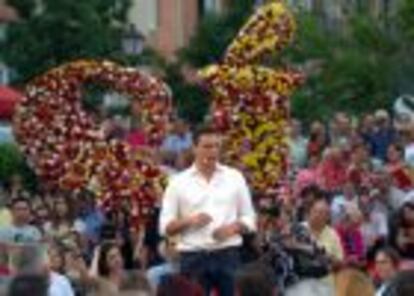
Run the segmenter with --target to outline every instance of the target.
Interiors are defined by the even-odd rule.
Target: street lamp
[[[129,24],[128,28],[127,29],[124,33],[122,37],[122,48],[125,54],[130,55],[135,55],[133,56],[139,55],[141,54],[144,48],[145,40],[145,38],[142,33],[139,32],[134,24]]]

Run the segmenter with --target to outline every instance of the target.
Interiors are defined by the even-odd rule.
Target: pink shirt
[[[134,148],[139,148],[137,147],[145,146],[147,143],[145,135],[142,131],[138,130],[133,130],[127,135],[126,140],[129,145]]]

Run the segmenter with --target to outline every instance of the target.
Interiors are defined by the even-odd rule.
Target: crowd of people
[[[289,127],[290,169],[276,195],[253,197],[242,173],[219,162],[220,135],[208,127],[192,131],[183,121],[177,121],[155,155],[171,180],[146,224],[135,223],[127,206],[109,210],[100,208],[91,192],[67,192],[42,190],[34,193],[25,193],[21,179],[17,176],[3,183],[0,200],[0,295],[63,295],[314,295],[414,295],[414,159],[414,123],[409,118],[394,116],[383,109],[356,119],[340,111],[328,122],[313,121],[305,132],[299,119],[292,119]],[[137,129],[123,137],[134,146],[145,145],[145,136]],[[115,134],[116,129],[112,126],[109,130]]]

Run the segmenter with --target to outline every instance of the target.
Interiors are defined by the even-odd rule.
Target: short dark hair
[[[27,204],[29,208],[31,205],[30,200],[24,197],[15,197],[17,198],[13,198],[10,203],[10,207],[13,208],[16,204],[21,203],[22,203],[22,202]]]
[[[261,208],[260,211],[261,213],[272,217],[273,218],[280,218],[280,217],[282,214],[281,205],[279,204],[275,204],[277,205],[272,205],[267,207]]]
[[[271,279],[275,278],[273,271],[268,267],[263,264],[256,262],[245,265],[242,269],[241,269],[236,272],[235,281],[235,287],[238,294],[236,295],[245,296],[270,296],[275,295],[275,289],[273,283]]]
[[[320,201],[324,201],[328,203],[329,205],[329,200],[326,192],[316,185],[310,185],[302,190],[301,195],[301,196],[303,200],[303,208],[304,214],[308,214],[315,204]]]
[[[31,274],[23,274],[14,278],[10,284],[8,291],[8,296],[36,295],[37,296],[48,296],[48,281],[47,277],[43,275]]]
[[[380,253],[382,253],[388,257],[389,257],[392,262],[394,266],[398,266],[400,262],[400,257],[397,251],[393,248],[389,246],[383,246],[377,250],[376,255],[377,255]]]
[[[198,144],[201,137],[205,135],[213,135],[218,134],[218,133],[217,129],[216,129],[210,125],[201,125],[196,128],[193,134],[193,141],[194,145],[196,145]]]

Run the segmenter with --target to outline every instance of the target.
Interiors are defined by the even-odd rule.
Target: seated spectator
[[[309,157],[312,156],[321,156],[322,153],[328,143],[328,141],[325,127],[322,123],[318,121],[314,121],[311,125],[308,145],[307,146],[307,154]]]
[[[65,266],[64,253],[62,247],[60,247],[56,244],[52,246],[49,246],[48,251],[49,265],[49,269],[54,272],[61,274],[65,274]]]
[[[49,286],[47,277],[43,275],[33,274],[24,274],[15,277],[11,282],[9,287],[7,296],[25,296],[29,295],[44,296],[48,296],[48,286]]]
[[[397,213],[395,218],[394,225],[395,231],[391,231],[391,241],[397,249],[403,258],[413,260],[414,258],[414,203],[406,202]]]
[[[156,295],[159,296],[203,296],[205,295],[201,286],[196,283],[191,281],[185,277],[181,275],[169,275],[162,280],[157,290]]]
[[[65,247],[62,252],[64,257],[64,270],[65,274],[69,280],[74,291],[76,295],[90,295],[87,293],[93,292],[94,287],[98,285],[97,280],[91,277],[85,259],[82,255],[81,250],[75,247]]]
[[[116,244],[112,242],[105,242],[100,246],[96,249],[94,258],[92,264],[92,273],[91,277],[96,279],[98,282],[98,289],[99,293],[103,293],[103,291],[111,295],[116,295],[119,291],[122,282],[126,274],[124,267],[124,262],[122,257],[120,248]]]
[[[352,148],[350,163],[346,172],[347,180],[353,184],[356,189],[363,187],[371,186],[372,167],[372,163],[369,154],[368,149],[365,144],[360,144]]]
[[[12,244],[35,243],[41,241],[41,234],[39,230],[35,227],[29,224],[32,218],[31,213],[31,205],[28,199],[22,198],[16,198],[11,201],[12,224],[11,226],[0,228],[0,243],[5,244]]]
[[[393,248],[385,247],[378,250],[375,257],[375,271],[377,278],[376,277],[378,287],[376,295],[379,296],[385,295],[384,293],[389,285],[391,280],[395,276],[399,269],[400,262],[398,253]]]
[[[54,272],[50,272],[49,275],[49,287],[48,291],[50,296],[74,296],[74,293],[71,285],[68,279],[64,276],[60,274]]]
[[[78,244],[73,233],[83,234],[85,231],[85,225],[80,219],[76,219],[74,211],[71,207],[70,203],[62,196],[55,199],[53,206],[52,213],[52,217],[51,221],[45,224],[45,230],[46,236],[50,238],[60,242],[66,245],[73,246]]]
[[[126,135],[125,139],[128,144],[134,149],[142,148],[144,146],[148,145],[148,141],[147,136],[138,119],[134,118],[136,119],[132,119],[131,124],[131,129]]]
[[[39,230],[44,234],[45,230],[45,227],[48,222],[50,222],[51,213],[46,203],[42,201],[34,205],[34,219],[33,224],[36,225]]]
[[[319,172],[320,184],[323,189],[329,192],[338,192],[342,187],[346,181],[346,168],[346,164],[345,159],[342,152],[339,148],[334,147],[328,148],[325,151],[322,162],[320,164],[319,168]]]
[[[406,191],[412,190],[414,186],[414,180],[409,169],[402,159],[403,155],[402,154],[403,152],[401,147],[395,144],[392,144],[388,146],[387,157],[386,169],[392,178],[393,184],[395,187],[401,190]]]
[[[235,292],[237,296],[276,296],[277,292],[275,288],[271,279],[274,275],[272,270],[268,267],[262,264],[256,263],[252,263],[247,265],[246,265],[236,272],[235,279]]]
[[[336,230],[340,238],[346,262],[356,264],[361,263],[364,258],[365,250],[363,243],[362,233],[360,228],[362,219],[362,215],[356,203],[349,203],[344,207],[345,214],[343,218],[336,227]]]
[[[319,156],[314,155],[309,157],[307,167],[299,170],[296,176],[296,178],[294,184],[294,195],[296,196],[300,196],[302,191],[306,188],[320,183],[319,172],[318,168],[319,164]]]
[[[373,148],[372,153],[374,157],[385,161],[388,147],[395,139],[395,133],[391,122],[389,113],[385,110],[377,110],[374,115],[375,121],[374,130],[370,136],[370,140],[372,148]]]
[[[388,218],[386,213],[382,209],[377,206],[378,201],[376,201],[374,196],[368,191],[370,189],[365,189],[361,191],[359,199],[359,207],[362,213],[362,219],[361,230],[363,238],[363,243],[365,247],[365,252],[369,258],[367,259],[373,259],[373,252],[376,246],[380,245],[382,243],[387,239],[389,232]]]
[[[345,207],[350,203],[354,203],[355,205],[358,201],[358,196],[353,183],[351,182],[347,182],[343,185],[342,189],[342,193],[335,195],[331,203],[331,213],[332,221],[333,225],[335,225],[344,218],[345,212]]]
[[[178,119],[173,124],[172,130],[169,135],[167,135],[162,144],[161,149],[163,152],[171,154],[175,156],[179,155],[182,152],[186,150],[191,149],[192,145],[192,135],[189,129],[187,124],[182,120]]]
[[[47,277],[48,291],[48,296],[74,296],[73,290],[69,281],[65,276],[54,271],[50,267],[54,265],[57,262],[51,263],[55,260],[49,256],[52,254],[48,251],[47,246],[39,244],[27,244],[19,247],[18,254],[14,260],[14,275],[19,276],[25,274],[43,275]],[[59,268],[58,263],[55,267]]]
[[[178,254],[175,249],[175,245],[173,241],[167,239],[161,242],[159,247],[160,249],[160,254],[162,254],[165,260],[165,262],[161,264],[151,267],[147,272],[147,276],[152,286],[156,289],[159,285],[163,277],[171,274],[178,273],[179,269],[178,262]]]
[[[311,236],[320,248],[324,248],[327,254],[330,255],[333,260],[338,261],[342,261],[344,258],[343,250],[341,245],[341,241],[336,232],[329,224],[330,214],[329,209],[329,205],[327,201],[325,196],[321,193],[312,200],[310,202],[307,206],[306,213],[306,219],[304,225],[309,231]]]
[[[101,209],[96,206],[95,197],[92,193],[87,192],[83,192],[76,197],[78,201],[78,210],[79,218],[84,225],[84,234],[87,240],[88,253],[92,253],[93,248],[98,244],[100,236],[101,230],[105,222],[105,217]]]

